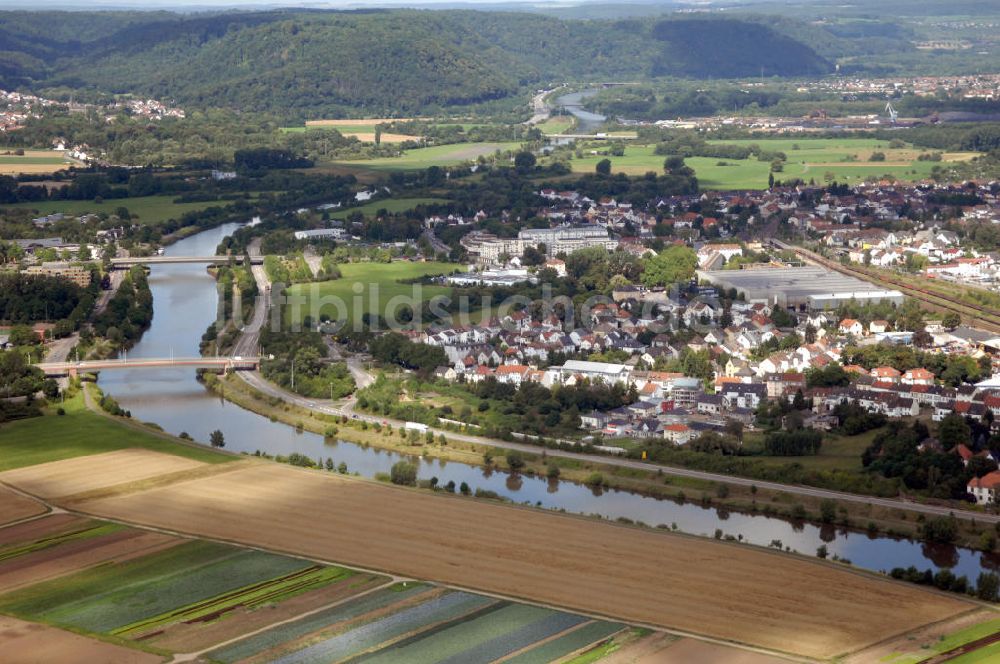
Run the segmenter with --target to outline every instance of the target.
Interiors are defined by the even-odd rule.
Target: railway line
[[[771,242],[781,249],[790,250],[803,259],[839,273],[892,287],[921,302],[933,310],[944,312],[953,312],[959,314],[966,322],[974,322],[976,326],[991,332],[1000,333],[1000,311],[986,307],[958,302],[948,296],[897,277],[874,273],[859,267],[844,265],[813,252],[772,238]]]

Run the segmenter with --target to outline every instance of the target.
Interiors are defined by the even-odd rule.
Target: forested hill
[[[786,76],[823,74],[832,65],[803,43],[759,23],[730,19],[639,21],[574,21],[521,13],[395,10],[346,12],[310,11],[237,12],[220,14],[12,12],[0,13],[0,87],[89,90],[107,93],[139,93],[195,107],[219,106],[305,117],[329,114],[418,114],[442,108],[511,99],[534,87],[564,80],[635,80],[654,75],[726,77],[760,73]]]

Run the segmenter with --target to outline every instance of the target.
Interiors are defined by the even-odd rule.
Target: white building
[[[585,378],[593,382],[602,382],[608,384],[626,384],[630,381],[631,367],[626,365],[576,360],[567,360],[562,367],[558,367],[561,382],[565,383],[569,378]]]

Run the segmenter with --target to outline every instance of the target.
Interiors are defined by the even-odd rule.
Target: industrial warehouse
[[[880,289],[865,281],[816,266],[796,267],[758,267],[740,270],[698,270],[698,278],[724,289],[734,289],[743,294],[748,301],[759,301],[790,308],[826,310],[836,308],[843,302],[853,300],[860,302],[878,302],[887,301],[897,305],[902,304],[904,297],[900,291]]]

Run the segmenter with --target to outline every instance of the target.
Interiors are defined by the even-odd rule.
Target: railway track
[[[947,296],[919,286],[899,278],[873,273],[858,267],[844,265],[808,250],[776,240],[771,241],[780,248],[790,250],[803,259],[843,274],[898,289],[906,295],[920,301],[933,310],[958,313],[964,320],[975,324],[975,326],[991,332],[1000,333],[1000,311],[985,307],[957,302]]]

